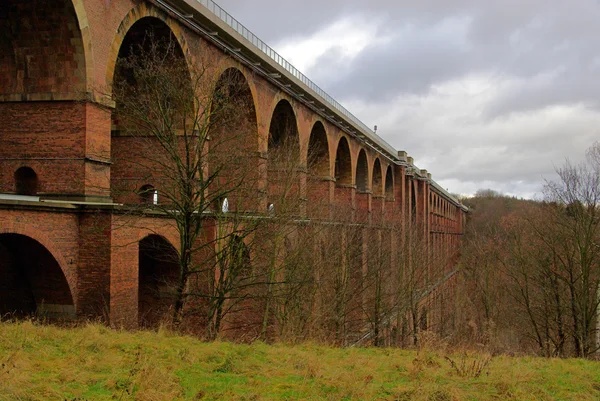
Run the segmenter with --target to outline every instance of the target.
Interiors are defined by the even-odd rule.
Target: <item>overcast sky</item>
[[[428,169],[438,183],[453,193],[470,194],[481,188],[491,188],[507,194],[529,197],[539,194],[545,178],[554,179],[554,167],[562,165],[567,157],[574,161],[582,159],[586,148],[600,137],[600,0],[303,0],[216,0],[220,5],[261,38],[369,126],[378,125],[378,134],[398,150],[405,150],[414,158],[418,167]]]

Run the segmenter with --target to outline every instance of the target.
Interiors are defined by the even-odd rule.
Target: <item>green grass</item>
[[[430,350],[417,352],[394,349],[340,349],[309,344],[295,346],[255,344],[243,345],[222,342],[206,343],[190,337],[176,336],[164,331],[158,333],[114,331],[100,325],[88,325],[71,329],[22,322],[18,323],[0,323],[0,400],[406,400],[448,401],[476,400],[600,400],[600,363],[591,361],[532,358],[491,357],[483,353],[451,354]],[[484,366],[477,378],[473,366]],[[457,367],[453,368],[446,357],[452,359]]]

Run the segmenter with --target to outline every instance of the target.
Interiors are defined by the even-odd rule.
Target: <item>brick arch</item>
[[[175,298],[169,287],[177,284],[179,272],[179,252],[165,236],[153,233],[149,233],[137,242],[138,262],[137,268],[138,280],[138,326],[156,327],[165,317],[174,302]],[[160,291],[166,287],[166,291]]]
[[[227,196],[228,210],[256,209],[257,203],[254,184],[260,181],[259,171],[260,161],[258,153],[259,145],[259,136],[257,116],[257,109],[251,87],[245,75],[236,65],[225,69],[216,77],[212,99],[209,131],[210,163],[206,166],[210,172],[215,174],[209,190],[212,194],[222,194],[217,197]],[[215,210],[221,210],[223,199],[215,200],[214,206]]]
[[[86,11],[82,0],[64,0],[51,2],[38,0],[21,1],[17,0],[7,0],[0,9],[0,61],[3,68],[0,68],[0,87],[4,95],[18,96],[14,100],[20,100],[34,94],[36,100],[69,100],[80,97],[87,91],[93,77],[93,56],[92,43]]]
[[[70,268],[60,249],[55,244],[46,234],[28,225],[20,224],[9,224],[5,223],[0,225],[0,234],[15,234],[27,237],[37,242],[47,250],[57,262],[66,280],[69,287],[74,305],[77,311],[77,288],[76,263],[72,262],[71,264],[74,268]]]
[[[228,70],[233,68],[242,74],[250,90],[254,107],[255,116],[257,124],[261,119],[259,105],[258,89],[252,75],[242,66],[234,60],[229,57],[223,57],[223,61],[217,67],[215,74],[217,80]]]
[[[371,178],[371,188],[374,195],[383,195],[384,192],[383,187],[383,182],[382,165],[379,157],[376,157],[373,163]]]
[[[241,86],[245,86],[249,91],[251,104],[247,105],[251,107],[250,115],[251,115],[253,121],[252,121],[255,126],[255,131],[257,138],[257,147],[258,145],[258,111],[255,91],[256,91],[254,84],[249,81],[247,76],[241,69],[236,66],[232,65],[220,70],[220,72],[216,75],[217,79],[215,81],[218,87],[221,81],[227,72],[231,71],[239,75],[243,82],[239,82]],[[215,91],[219,89],[216,87]]]
[[[370,176],[368,159],[365,151],[362,147],[359,151],[357,161],[356,168],[355,181],[357,186],[357,190],[362,192],[366,192],[371,189],[369,177]]]
[[[267,121],[268,128],[267,151],[269,146],[269,142],[271,138],[271,129],[275,113],[278,107],[284,104],[287,104],[292,112],[294,123],[295,133],[298,139],[298,146],[300,150],[300,140],[299,136],[300,132],[298,113],[296,109],[293,105],[291,100],[290,100],[285,96],[277,95],[279,96],[275,96],[269,108],[269,117]]]
[[[183,29],[177,22],[155,7],[143,1],[142,3],[130,10],[128,14],[122,20],[118,28],[109,51],[107,64],[106,77],[106,86],[111,89],[119,54],[122,45],[127,34],[136,23],[144,18],[155,18],[163,22],[171,31],[176,39],[188,66],[192,66],[194,62],[189,46],[185,38]]]
[[[280,212],[283,205],[286,212],[298,213],[300,206],[300,188],[302,180],[302,166],[304,162],[301,158],[300,147],[300,128],[297,113],[291,102],[284,98],[280,98],[273,108],[268,126],[267,149],[267,205],[273,204]]]
[[[353,174],[352,167],[354,164],[352,158],[352,153],[350,150],[349,142],[346,136],[341,136],[336,147],[335,172],[334,172],[337,185],[353,185]]]
[[[331,162],[330,145],[329,147],[330,139],[325,124],[320,119],[316,119],[312,126],[307,146],[302,147],[305,154],[302,156],[302,160],[307,160],[312,166],[315,173],[314,175],[321,177],[331,177]],[[314,160],[309,160],[309,154],[314,153]],[[310,168],[311,166],[306,166]]]
[[[395,177],[394,176],[392,165],[388,165],[386,171],[384,183],[384,193],[387,199],[390,200],[394,198]]]
[[[89,22],[86,9],[84,4],[84,0],[72,0],[73,5],[78,21],[83,43],[83,50],[85,59],[86,79],[86,88],[87,92],[92,92],[92,82],[95,76],[94,73],[94,53]]]
[[[137,233],[135,238],[135,244],[139,245],[140,241],[150,236],[156,236],[161,238],[174,248],[178,252],[180,252],[179,246],[175,245],[180,243],[178,241],[178,236],[176,230],[166,230],[164,231],[159,229],[155,230],[144,228],[140,228]]]

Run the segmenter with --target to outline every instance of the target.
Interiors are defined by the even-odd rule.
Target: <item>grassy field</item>
[[[192,338],[171,335],[167,333],[114,331],[99,325],[88,325],[78,328],[66,329],[24,322],[20,323],[0,323],[0,400],[327,400],[422,400],[439,401],[462,400],[600,400],[600,363],[590,361],[529,358],[491,357],[483,353],[447,354],[442,351],[426,350],[416,352],[393,349],[338,349],[307,344],[296,346],[255,344],[204,343]]]

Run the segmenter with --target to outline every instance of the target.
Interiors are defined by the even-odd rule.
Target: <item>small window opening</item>
[[[140,203],[148,205],[158,205],[158,191],[151,185],[145,185],[140,188],[138,193],[140,197]]]
[[[15,185],[16,194],[21,195],[25,195],[32,196],[37,194],[38,188],[38,176],[32,168],[28,167],[21,167],[15,171],[14,175]]]
[[[228,198],[224,198],[221,205],[221,209],[222,213],[228,213],[229,211],[229,203]]]

